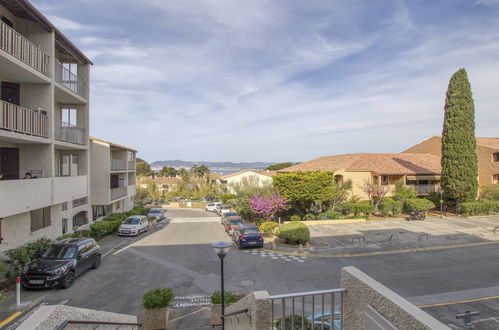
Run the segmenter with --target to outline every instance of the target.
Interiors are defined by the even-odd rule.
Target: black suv
[[[68,238],[55,243],[45,252],[41,258],[35,260],[29,264],[27,270],[22,274],[21,278],[23,287],[28,288],[49,288],[54,287],[69,288],[73,283],[75,278],[90,268],[99,268],[101,257],[100,248],[92,238]]]

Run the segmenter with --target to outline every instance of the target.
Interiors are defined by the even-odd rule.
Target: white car
[[[220,216],[223,217],[225,213],[227,213],[231,212],[231,211],[230,207],[226,206],[223,208],[221,208],[220,212]]]
[[[221,203],[211,203],[206,205],[205,210],[209,212],[216,212],[216,209],[218,205],[221,205]]]
[[[164,219],[164,213],[162,208],[152,208],[154,209],[150,209],[147,215],[147,217],[154,217],[159,221]]]
[[[148,221],[146,216],[130,216],[125,219],[120,226],[118,230],[118,236],[138,236],[140,233],[148,231]]]

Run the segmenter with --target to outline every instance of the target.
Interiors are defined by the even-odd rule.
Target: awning
[[[405,178],[409,181],[426,180],[439,180],[441,179],[441,175],[409,175]]]

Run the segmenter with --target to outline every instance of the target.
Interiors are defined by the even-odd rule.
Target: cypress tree
[[[446,198],[450,201],[459,203],[468,200],[472,200],[476,198],[478,186],[478,170],[476,150],[475,128],[474,117],[474,104],[470,85],[465,69],[460,69],[451,77],[446,96],[444,119],[442,138],[442,185]]]

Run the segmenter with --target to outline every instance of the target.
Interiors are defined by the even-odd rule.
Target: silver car
[[[147,217],[154,217],[159,221],[164,219],[164,214],[163,209],[159,208],[153,208],[152,210],[151,208],[147,215]]]
[[[120,226],[118,230],[118,236],[138,236],[140,233],[148,231],[148,220],[146,216],[130,216],[125,219]]]

